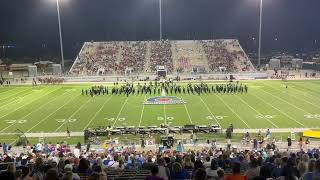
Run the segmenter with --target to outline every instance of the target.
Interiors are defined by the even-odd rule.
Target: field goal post
[[[163,65],[157,65],[156,68],[157,76],[160,77],[164,77],[164,79],[167,75],[167,70],[165,66]]]

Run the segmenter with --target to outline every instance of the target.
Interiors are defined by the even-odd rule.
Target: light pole
[[[58,19],[59,31],[60,44],[61,60],[61,65],[62,73],[64,73],[64,59],[63,44],[62,37],[61,26],[60,13],[59,0],[56,0],[57,10]]]
[[[259,27],[259,40],[258,55],[258,66],[262,65],[261,64],[261,38],[262,34],[261,36],[262,26],[262,16],[263,4],[263,0],[260,0],[260,12]]]
[[[159,22],[160,28],[159,26],[160,34],[160,40],[162,40],[162,5],[161,7],[162,3],[162,0],[159,0]]]

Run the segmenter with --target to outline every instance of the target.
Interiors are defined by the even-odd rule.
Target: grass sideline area
[[[91,84],[41,85],[36,87],[28,86],[18,86],[0,87],[0,133],[13,133],[18,129],[24,132],[32,133],[35,132],[58,132],[65,133],[68,126],[71,132],[79,132],[89,127],[91,128],[110,125],[117,126],[159,126],[162,122],[171,126],[181,126],[187,124],[205,125],[218,124],[225,128],[232,123],[235,128],[245,129],[262,128],[260,129],[273,128],[303,128],[320,129],[320,81],[314,80],[300,81],[276,81],[260,80],[258,81],[240,81],[249,87],[249,92],[246,94],[222,94],[214,93],[198,95],[179,94],[173,95],[186,101],[186,104],[171,105],[143,105],[144,100],[158,95],[132,95],[127,98],[125,95],[104,95],[93,97],[81,95],[81,90],[90,88]],[[5,136],[0,136],[0,142],[5,142],[9,138]],[[209,85],[227,83],[221,81],[215,82],[208,82]],[[110,86],[114,85],[104,84]]]
[[[79,141],[82,145],[86,144],[84,142],[84,137],[76,136],[77,137],[72,137],[68,138],[67,136],[65,137],[47,137],[43,139],[45,144],[46,143],[52,143],[54,144],[58,142],[63,142],[68,144],[73,145],[77,144]],[[206,140],[215,140],[219,143],[226,143],[225,135],[223,134],[199,134],[198,133],[197,138],[200,142],[206,142]],[[130,144],[136,142],[134,143],[140,144],[140,136],[130,135],[123,136],[117,135],[112,137],[114,140],[118,140],[121,144]],[[271,137],[272,140],[274,138],[281,142],[286,143],[286,138],[292,134],[289,132],[287,133],[272,133],[270,137]],[[15,136],[11,135],[1,136],[1,142],[14,142],[18,138]],[[233,134],[233,138],[230,140],[234,143],[240,142],[241,139],[243,134],[237,133]],[[39,138],[31,137],[32,138],[28,138],[28,139],[31,144],[35,144],[39,142]],[[302,133],[296,133],[295,135],[295,139],[294,141],[298,142],[299,139],[302,135]],[[100,141],[101,143],[106,142],[107,138],[108,137],[100,137]],[[308,138],[312,142],[320,142],[320,139],[312,138]],[[258,138],[258,134],[256,133],[252,133],[254,134],[250,134],[252,138]],[[160,135],[155,135],[151,137],[155,139],[159,138],[157,139],[159,139]],[[180,138],[176,138],[176,140],[180,141],[182,139]],[[186,138],[188,135],[187,133]],[[148,137],[145,138],[148,139]]]

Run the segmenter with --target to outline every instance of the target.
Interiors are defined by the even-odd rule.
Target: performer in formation
[[[119,85],[119,84],[115,82],[109,93],[108,87],[104,86],[93,86],[89,89],[82,89],[82,95],[90,95],[91,97],[101,95],[124,95],[128,97],[131,95],[151,95],[160,96],[164,94],[167,95],[172,95],[187,94],[191,95],[212,94],[214,93],[219,94],[239,94],[248,93],[248,86],[238,82],[234,83],[230,82],[222,84],[216,84],[212,85],[203,82],[195,84],[190,83],[185,86],[183,85],[178,85],[172,81],[168,81],[162,82],[155,81],[154,83],[152,82],[142,84],[138,83],[135,87],[132,83],[127,83],[123,85]]]

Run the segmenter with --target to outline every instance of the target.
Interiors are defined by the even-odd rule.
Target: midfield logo
[[[145,105],[154,105],[171,104],[184,104],[185,102],[181,99],[176,97],[164,96],[162,97],[155,97],[149,98],[146,100],[144,102]]]

